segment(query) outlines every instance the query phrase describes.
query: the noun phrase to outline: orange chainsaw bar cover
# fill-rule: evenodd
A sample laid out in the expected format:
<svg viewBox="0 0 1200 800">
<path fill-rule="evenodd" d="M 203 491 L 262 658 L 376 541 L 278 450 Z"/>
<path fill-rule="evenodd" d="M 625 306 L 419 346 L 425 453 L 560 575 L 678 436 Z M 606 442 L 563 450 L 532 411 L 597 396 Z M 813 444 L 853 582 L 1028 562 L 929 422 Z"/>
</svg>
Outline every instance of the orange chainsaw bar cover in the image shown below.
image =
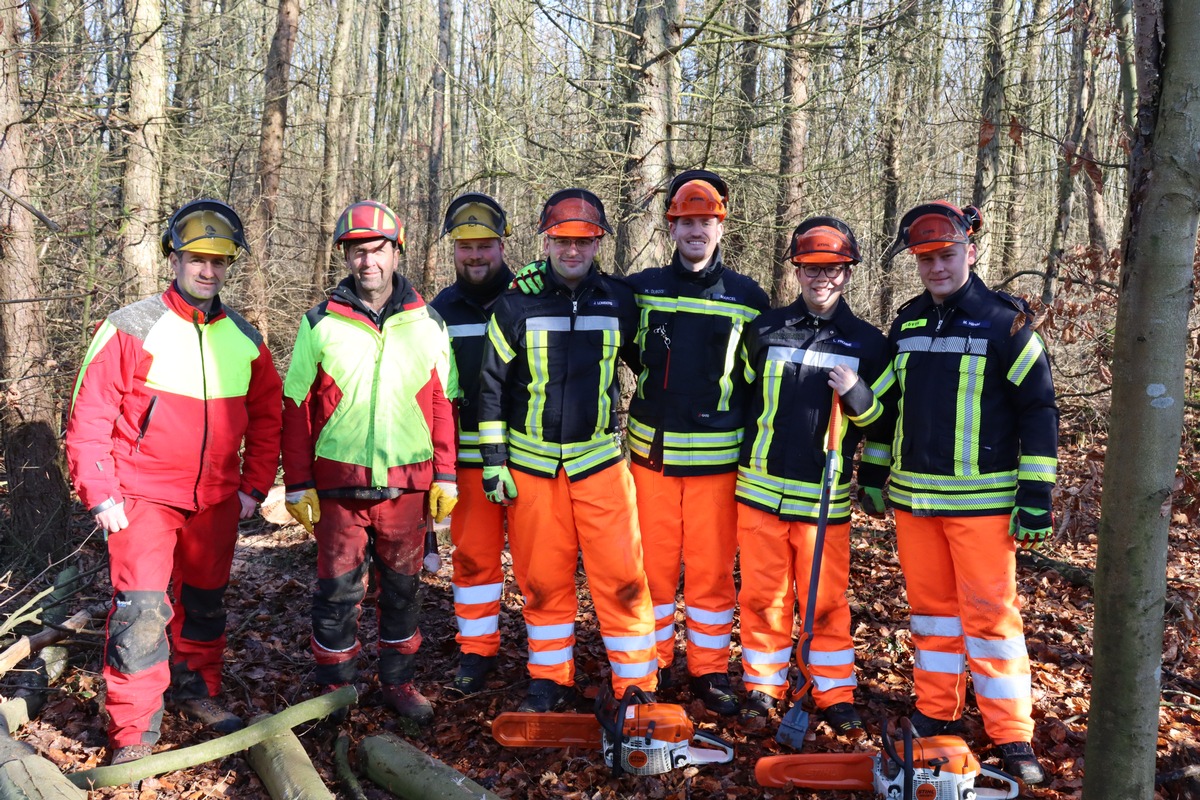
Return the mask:
<svg viewBox="0 0 1200 800">
<path fill-rule="evenodd" d="M 755 766 L 755 777 L 760 786 L 782 788 L 796 787 L 853 791 L 866 791 L 874 789 L 873 776 L 874 753 L 835 753 L 799 754 L 764 757 L 758 760 Z"/>
<path fill-rule="evenodd" d="M 574 746 L 601 747 L 601 726 L 594 715 L 569 713 L 505 712 L 497 716 L 492 724 L 492 736 L 499 744 L 509 747 L 563 747 Z M 650 736 L 656 741 L 671 744 L 690 741 L 695 729 L 681 705 L 668 703 L 630 704 L 626 710 L 623 732 L 626 736 L 642 738 Z"/>
</svg>

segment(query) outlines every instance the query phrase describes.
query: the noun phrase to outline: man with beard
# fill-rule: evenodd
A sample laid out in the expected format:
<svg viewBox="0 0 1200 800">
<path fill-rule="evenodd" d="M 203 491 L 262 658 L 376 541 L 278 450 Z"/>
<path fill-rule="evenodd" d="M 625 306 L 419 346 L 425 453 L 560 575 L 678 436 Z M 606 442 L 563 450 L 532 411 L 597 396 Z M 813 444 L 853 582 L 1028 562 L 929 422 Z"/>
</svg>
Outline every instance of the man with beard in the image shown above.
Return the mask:
<svg viewBox="0 0 1200 800">
<path fill-rule="evenodd" d="M 431 304 L 447 324 L 462 392 L 458 402 L 458 449 L 457 470 L 460 493 L 450 525 L 453 553 L 453 590 L 461 658 L 451 688 L 466 696 L 480 690 L 496 665 L 500 645 L 499 614 L 504 578 L 500 558 L 505 545 L 506 506 L 489 502 L 482 489 L 482 459 L 479 449 L 478 411 L 479 375 L 484 346 L 484 336 L 493 305 L 514 277 L 505 262 L 504 238 L 511 234 L 504 209 L 492 196 L 471 192 L 455 198 L 446 209 L 442 233 L 452 241 L 456 281 L 437 295 Z"/>
</svg>

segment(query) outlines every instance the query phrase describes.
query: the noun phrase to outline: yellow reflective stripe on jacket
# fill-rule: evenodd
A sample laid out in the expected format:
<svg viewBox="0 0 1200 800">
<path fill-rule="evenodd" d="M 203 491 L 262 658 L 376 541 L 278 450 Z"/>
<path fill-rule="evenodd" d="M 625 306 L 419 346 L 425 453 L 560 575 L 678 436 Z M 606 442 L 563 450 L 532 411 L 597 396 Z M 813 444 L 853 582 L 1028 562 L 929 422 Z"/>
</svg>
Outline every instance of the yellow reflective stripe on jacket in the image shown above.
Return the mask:
<svg viewBox="0 0 1200 800">
<path fill-rule="evenodd" d="M 756 421 L 756 436 L 752 446 L 750 457 L 751 467 L 757 470 L 765 470 L 769 451 L 774 435 L 775 418 L 778 410 L 782 379 L 788 371 L 783 361 L 768 360 L 764 362 L 761 383 L 764 403 L 762 412 Z"/>
<path fill-rule="evenodd" d="M 820 506 L 821 484 L 803 481 L 778 478 L 761 471 L 742 467 L 738 473 L 735 495 L 753 505 L 776 512 L 781 516 L 815 518 L 819 516 Z M 830 519 L 846 518 L 850 512 L 849 483 L 840 481 L 834 487 L 830 505 Z"/>
<path fill-rule="evenodd" d="M 504 444 L 507 436 L 507 424 L 502 421 L 481 421 L 479 427 L 479 434 L 478 443 L 481 445 L 493 445 Z"/>
<path fill-rule="evenodd" d="M 76 399 L 88 365 L 95 357 L 116 334 L 118 330 L 110 321 L 105 320 L 95 334 L 84 357 L 72 394 L 72 408 Z"/>
<path fill-rule="evenodd" d="M 1038 456 L 1022 454 L 1019 460 L 1018 481 L 1038 481 L 1052 483 L 1056 481 L 1057 457 Z"/>
<path fill-rule="evenodd" d="M 545 409 L 547 388 L 549 380 L 549 329 L 533 327 L 537 320 L 530 319 L 525 336 L 525 346 L 531 379 L 528 389 L 529 398 L 524 423 L 525 430 L 532 434 L 540 435 L 542 431 L 541 420 Z"/>
<path fill-rule="evenodd" d="M 959 371 L 960 373 L 954 434 L 955 438 L 955 475 L 975 475 L 979 473 L 979 464 L 980 422 L 982 410 L 981 398 L 982 394 L 986 361 L 983 356 L 971 354 L 960 357 Z"/>
<path fill-rule="evenodd" d="M 605 327 L 602 331 L 602 357 L 600 363 L 600 377 L 598 383 L 596 429 L 602 431 L 608 427 L 612 414 L 612 404 L 611 397 L 607 389 L 615 382 L 616 354 L 619 346 L 620 332 L 617 328 L 617 320 L 613 318 L 602 318 L 598 321 L 611 322 L 611 327 Z"/>
<path fill-rule="evenodd" d="M 1007 373 L 1007 379 L 1016 386 L 1020 386 L 1045 350 L 1044 343 L 1041 338 L 1040 334 L 1034 333 L 1026 344 L 1021 353 L 1014 362 Z"/>
</svg>

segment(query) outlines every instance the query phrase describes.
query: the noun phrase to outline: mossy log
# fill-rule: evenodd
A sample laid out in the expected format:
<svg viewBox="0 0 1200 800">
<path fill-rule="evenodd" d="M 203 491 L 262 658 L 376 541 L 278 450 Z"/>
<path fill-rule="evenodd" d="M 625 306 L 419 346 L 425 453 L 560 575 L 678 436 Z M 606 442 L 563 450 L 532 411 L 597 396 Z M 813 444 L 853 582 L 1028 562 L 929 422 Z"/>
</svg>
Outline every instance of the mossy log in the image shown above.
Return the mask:
<svg viewBox="0 0 1200 800">
<path fill-rule="evenodd" d="M 365 738 L 359 745 L 360 762 L 367 777 L 386 790 L 408 800 L 499 800 L 499 797 L 455 770 L 392 734 L 384 734 Z"/>
<path fill-rule="evenodd" d="M 82 788 L 94 788 L 121 785 L 215 760 L 249 748 L 265 740 L 279 735 L 300 724 L 327 716 L 335 710 L 355 703 L 358 697 L 357 690 L 352 686 L 345 686 L 335 691 L 298 704 L 231 734 L 189 747 L 158 753 L 142 759 L 114 766 L 101 767 L 69 774 L 70 782 Z"/>
<path fill-rule="evenodd" d="M 0 734 L 0 800 L 86 800 L 87 794 L 68 780 L 52 762 L 39 756 L 34 748 L 23 742 L 16 741 Z"/>
<path fill-rule="evenodd" d="M 324 784 L 296 734 L 290 729 L 282 733 L 264 740 L 250 747 L 247 754 L 249 763 L 262 781 L 272 800 L 333 800 L 333 795 Z"/>
<path fill-rule="evenodd" d="M 27 722 L 36 717 L 46 700 L 47 688 L 61 677 L 68 660 L 67 650 L 63 647 L 52 646 L 44 648 L 30 664 L 27 671 L 20 673 L 17 682 L 19 687 L 12 697 L 0 703 L 0 728 L 11 735 Z"/>
</svg>

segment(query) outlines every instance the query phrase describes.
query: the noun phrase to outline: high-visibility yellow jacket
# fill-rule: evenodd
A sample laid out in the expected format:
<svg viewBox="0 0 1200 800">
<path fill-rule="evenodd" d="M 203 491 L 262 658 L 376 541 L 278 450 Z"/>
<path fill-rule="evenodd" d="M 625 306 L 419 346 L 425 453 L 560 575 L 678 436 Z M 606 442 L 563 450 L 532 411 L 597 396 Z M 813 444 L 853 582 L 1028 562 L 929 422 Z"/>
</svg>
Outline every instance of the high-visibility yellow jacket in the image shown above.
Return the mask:
<svg viewBox="0 0 1200 800">
<path fill-rule="evenodd" d="M 345 278 L 328 299 L 310 310 L 301 322 L 284 386 L 283 464 L 288 491 L 316 488 L 319 496 L 369 499 L 394 496 L 397 491 L 427 491 L 433 480 L 455 480 L 455 434 L 451 399 L 459 394 L 445 324 L 403 277 L 397 274 L 391 299 L 378 315 L 355 296 L 353 279 Z"/>
</svg>

